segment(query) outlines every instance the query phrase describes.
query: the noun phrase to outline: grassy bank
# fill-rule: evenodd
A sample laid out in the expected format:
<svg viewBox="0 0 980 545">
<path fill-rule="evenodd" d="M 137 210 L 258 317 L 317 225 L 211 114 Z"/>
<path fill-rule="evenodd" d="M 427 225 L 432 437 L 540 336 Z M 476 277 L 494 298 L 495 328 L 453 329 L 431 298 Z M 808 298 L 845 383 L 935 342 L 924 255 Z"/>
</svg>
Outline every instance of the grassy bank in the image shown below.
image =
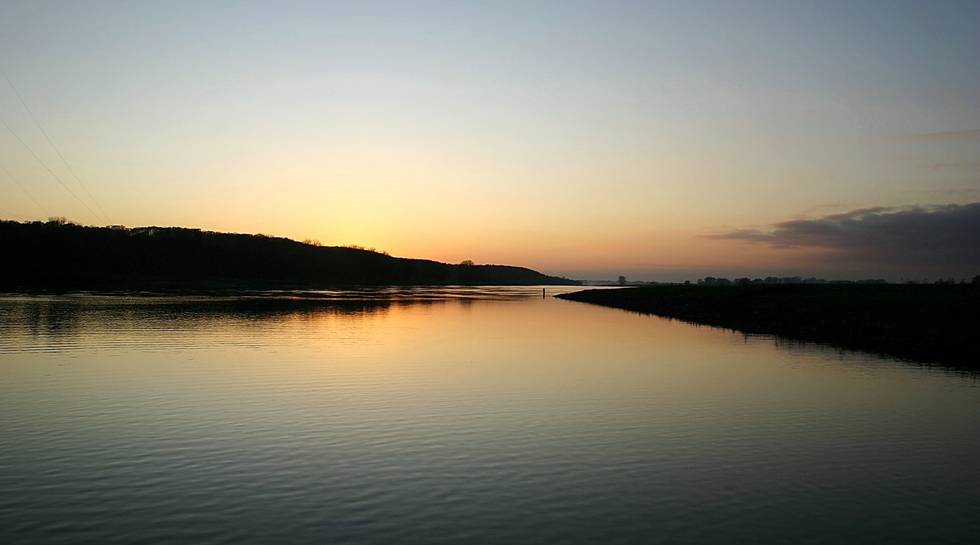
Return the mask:
<svg viewBox="0 0 980 545">
<path fill-rule="evenodd" d="M 561 298 L 679 319 L 695 323 L 723 327 L 751 334 L 768 334 L 809 342 L 825 343 L 848 349 L 864 350 L 929 364 L 939 364 L 970 370 L 980 370 L 980 286 L 943 284 L 939 285 L 835 285 L 661 286 L 612 290 L 589 290 L 556 296 Z"/>
</svg>

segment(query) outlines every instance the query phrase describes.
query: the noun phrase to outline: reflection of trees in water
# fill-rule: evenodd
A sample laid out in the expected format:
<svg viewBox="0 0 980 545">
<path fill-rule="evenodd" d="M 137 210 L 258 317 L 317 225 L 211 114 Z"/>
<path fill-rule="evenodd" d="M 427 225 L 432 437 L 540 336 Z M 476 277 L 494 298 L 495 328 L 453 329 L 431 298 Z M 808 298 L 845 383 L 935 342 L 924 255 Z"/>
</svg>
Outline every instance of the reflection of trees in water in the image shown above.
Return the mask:
<svg viewBox="0 0 980 545">
<path fill-rule="evenodd" d="M 152 332 L 255 330 L 280 325 L 291 321 L 311 325 L 340 322 L 367 325 L 374 319 L 386 316 L 396 309 L 419 306 L 432 307 L 453 304 L 470 306 L 475 300 L 465 298 L 451 299 L 414 299 L 410 298 L 354 300 L 274 297 L 229 298 L 171 297 L 122 297 L 102 296 L 80 297 L 0 298 L 0 333 L 10 340 L 27 337 L 50 340 L 75 338 L 125 332 L 146 335 Z"/>
<path fill-rule="evenodd" d="M 79 327 L 80 306 L 75 301 L 67 300 L 42 300 L 31 300 L 22 305 L 16 305 L 11 308 L 12 312 L 3 312 L 4 321 L 9 325 L 15 325 L 20 324 L 29 331 L 32 336 L 44 335 L 49 336 L 59 336 L 70 335 L 76 332 Z"/>
<path fill-rule="evenodd" d="M 266 292 L 260 295 L 224 296 L 150 296 L 113 295 L 0 297 L 0 333 L 11 338 L 18 336 L 51 339 L 77 337 L 86 334 L 129 330 L 190 331 L 214 328 L 245 331 L 291 320 L 312 324 L 323 321 L 338 320 L 361 323 L 389 314 L 393 309 L 420 305 L 427 307 L 453 304 L 469 307 L 478 300 L 520 300 L 539 295 L 537 288 L 455 286 L 435 288 L 413 287 L 363 288 L 359 289 L 285 293 Z"/>
<path fill-rule="evenodd" d="M 295 317 L 313 321 L 332 318 L 351 319 L 355 320 L 389 313 L 393 305 L 433 304 L 433 301 L 388 301 L 384 300 L 354 301 L 257 298 L 253 299 L 214 299 L 208 300 L 142 299 L 74 298 L 38 297 L 40 298 L 0 300 L 0 318 L 7 333 L 43 337 L 59 337 L 79 335 L 87 331 L 125 328 L 133 324 L 170 329 L 211 327 L 220 323 L 246 323 L 257 325 L 266 322 L 276 322 Z"/>
</svg>

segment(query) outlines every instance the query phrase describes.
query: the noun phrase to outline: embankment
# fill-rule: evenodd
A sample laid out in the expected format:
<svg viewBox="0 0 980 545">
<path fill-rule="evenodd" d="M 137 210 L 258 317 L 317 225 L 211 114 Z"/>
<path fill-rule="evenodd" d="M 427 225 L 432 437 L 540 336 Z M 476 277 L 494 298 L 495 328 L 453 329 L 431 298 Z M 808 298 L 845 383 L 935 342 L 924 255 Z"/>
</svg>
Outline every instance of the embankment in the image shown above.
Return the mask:
<svg viewBox="0 0 980 545">
<path fill-rule="evenodd" d="M 837 285 L 667 286 L 582 291 L 556 296 L 560 298 L 674 318 L 694 323 L 727 328 L 750 334 L 772 335 L 807 342 L 824 343 L 847 349 L 868 351 L 926 364 L 937 364 L 980 372 L 980 285 Z"/>
</svg>

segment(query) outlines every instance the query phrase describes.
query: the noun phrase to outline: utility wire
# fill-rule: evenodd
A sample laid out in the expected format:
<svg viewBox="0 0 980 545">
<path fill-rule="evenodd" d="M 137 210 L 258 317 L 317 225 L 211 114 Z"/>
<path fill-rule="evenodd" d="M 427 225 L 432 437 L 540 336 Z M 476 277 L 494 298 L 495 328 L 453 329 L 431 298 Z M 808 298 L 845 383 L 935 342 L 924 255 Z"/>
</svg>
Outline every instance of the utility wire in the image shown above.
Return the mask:
<svg viewBox="0 0 980 545">
<path fill-rule="evenodd" d="M 0 164 L 0 169 L 7 173 L 7 174 L 31 199 L 42 211 L 46 215 L 44 216 L 51 217 L 48 213 L 39 203 L 27 190 L 13 175 L 3 164 Z"/>
<path fill-rule="evenodd" d="M 96 217 L 99 222 L 104 221 L 70 189 L 31 149 L 6 123 L 1 117 L 0 121 L 34 157 L 66 190 L 94 216 Z"/>
<path fill-rule="evenodd" d="M 3 68 L 0 65 L 0 71 L 8 82 L 10 86 L 14 91 L 17 96 L 53 149 L 55 150 L 59 157 L 88 196 L 102 214 L 108 224 L 111 223 L 108 216 L 84 185 L 45 131 L 36 118 L 33 113 L 24 100 Z"/>
</svg>

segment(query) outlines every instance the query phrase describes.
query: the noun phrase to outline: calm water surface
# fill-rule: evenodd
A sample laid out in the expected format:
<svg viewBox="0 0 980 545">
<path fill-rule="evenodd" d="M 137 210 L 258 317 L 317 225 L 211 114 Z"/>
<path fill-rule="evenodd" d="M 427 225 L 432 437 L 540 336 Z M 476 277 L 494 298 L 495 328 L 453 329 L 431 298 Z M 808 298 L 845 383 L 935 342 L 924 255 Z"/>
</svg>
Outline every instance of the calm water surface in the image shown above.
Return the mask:
<svg viewBox="0 0 980 545">
<path fill-rule="evenodd" d="M 980 389 L 976 379 L 871 356 L 811 346 L 799 348 L 725 331 L 540 296 L 540 288 L 318 292 L 319 301 L 179 298 L 0 297 L 0 543 L 976 543 L 980 532 Z"/>
</svg>

